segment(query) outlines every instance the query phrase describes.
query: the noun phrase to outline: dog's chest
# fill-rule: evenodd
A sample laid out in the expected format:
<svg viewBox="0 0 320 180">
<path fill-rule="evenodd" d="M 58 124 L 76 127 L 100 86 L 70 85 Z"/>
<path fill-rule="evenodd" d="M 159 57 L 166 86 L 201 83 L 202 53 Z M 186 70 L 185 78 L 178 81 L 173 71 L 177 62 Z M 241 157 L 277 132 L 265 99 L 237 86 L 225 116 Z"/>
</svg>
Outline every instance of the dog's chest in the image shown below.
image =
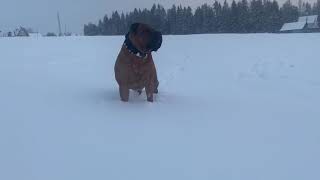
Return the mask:
<svg viewBox="0 0 320 180">
<path fill-rule="evenodd" d="M 149 75 L 151 70 L 150 67 L 149 62 L 134 61 L 130 61 L 133 62 L 130 64 L 131 74 L 129 77 L 130 78 L 130 82 L 137 84 L 141 84 L 141 85 L 145 84 L 148 80 Z"/>
</svg>

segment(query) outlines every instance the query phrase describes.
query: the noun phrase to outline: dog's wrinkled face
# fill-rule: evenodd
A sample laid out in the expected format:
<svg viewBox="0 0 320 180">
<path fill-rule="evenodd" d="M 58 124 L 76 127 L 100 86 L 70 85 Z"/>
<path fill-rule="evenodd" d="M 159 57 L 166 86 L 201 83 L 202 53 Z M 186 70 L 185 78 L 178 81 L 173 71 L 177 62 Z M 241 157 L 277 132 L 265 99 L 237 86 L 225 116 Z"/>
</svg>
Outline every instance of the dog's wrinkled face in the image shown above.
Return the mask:
<svg viewBox="0 0 320 180">
<path fill-rule="evenodd" d="M 131 40 L 137 48 L 141 51 L 145 53 L 149 53 L 153 51 L 156 51 L 161 47 L 162 43 L 162 36 L 161 32 L 155 30 L 149 26 L 145 24 L 141 23 L 135 23 L 131 25 L 130 30 L 130 36 Z"/>
</svg>

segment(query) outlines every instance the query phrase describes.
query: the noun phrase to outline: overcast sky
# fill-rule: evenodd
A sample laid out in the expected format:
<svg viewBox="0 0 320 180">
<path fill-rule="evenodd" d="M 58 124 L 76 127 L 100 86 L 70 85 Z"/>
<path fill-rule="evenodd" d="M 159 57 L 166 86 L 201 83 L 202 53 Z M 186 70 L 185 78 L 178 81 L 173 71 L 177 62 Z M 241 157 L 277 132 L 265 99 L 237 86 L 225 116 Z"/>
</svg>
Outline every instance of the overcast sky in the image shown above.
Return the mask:
<svg viewBox="0 0 320 180">
<path fill-rule="evenodd" d="M 125 12 L 129 11 L 136 7 L 139 8 L 150 8 L 153 3 L 158 3 L 163 5 L 167 8 L 172 6 L 172 4 L 177 4 L 188 5 L 195 7 L 206 2 L 211 4 L 214 0 L 112 0 L 114 1 L 108 0 L 0 0 L 0 30 L 5 31 L 11 30 L 19 26 L 30 27 L 42 33 L 51 32 L 58 32 L 57 13 L 59 10 L 63 27 L 63 30 L 66 24 L 67 26 L 67 30 L 73 32 L 82 33 L 83 25 L 89 22 L 93 22 L 95 23 L 106 14 L 110 14 L 112 11 L 117 10 Z M 314 2 L 316 0 L 307 0 L 310 2 Z M 277 0 L 281 2 L 285 0 Z"/>
</svg>

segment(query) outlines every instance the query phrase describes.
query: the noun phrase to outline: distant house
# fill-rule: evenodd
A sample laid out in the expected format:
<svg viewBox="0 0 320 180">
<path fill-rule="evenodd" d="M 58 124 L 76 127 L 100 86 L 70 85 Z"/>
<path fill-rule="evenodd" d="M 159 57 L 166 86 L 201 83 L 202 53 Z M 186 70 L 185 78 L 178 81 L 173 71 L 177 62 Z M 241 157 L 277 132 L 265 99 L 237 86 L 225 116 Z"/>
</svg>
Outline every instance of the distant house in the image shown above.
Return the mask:
<svg viewBox="0 0 320 180">
<path fill-rule="evenodd" d="M 312 16 L 305 16 L 299 17 L 298 21 L 297 22 L 285 23 L 280 30 L 280 32 L 285 33 L 291 33 L 308 32 L 319 32 L 320 30 L 318 20 L 318 15 L 314 15 Z"/>
<path fill-rule="evenodd" d="M 30 35 L 29 34 L 27 30 L 28 29 L 26 29 L 22 27 L 21 27 L 15 31 L 15 36 L 21 37 L 25 37 Z"/>
<path fill-rule="evenodd" d="M 8 33 L 6 32 L 4 32 L 0 30 L 0 37 L 7 37 L 8 35 Z"/>
</svg>

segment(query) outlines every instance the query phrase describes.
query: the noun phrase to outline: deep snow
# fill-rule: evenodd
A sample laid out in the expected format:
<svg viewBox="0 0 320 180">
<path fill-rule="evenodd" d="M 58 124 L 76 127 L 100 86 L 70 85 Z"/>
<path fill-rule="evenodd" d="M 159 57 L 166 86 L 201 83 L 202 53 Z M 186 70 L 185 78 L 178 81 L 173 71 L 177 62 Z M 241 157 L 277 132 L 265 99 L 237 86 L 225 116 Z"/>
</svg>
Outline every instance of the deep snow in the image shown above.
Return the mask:
<svg viewBox="0 0 320 180">
<path fill-rule="evenodd" d="M 129 104 L 120 102 L 113 70 L 114 63 L 124 37 L 80 37 L 58 38 L 0 38 L 0 180 L 106 180 L 210 180 L 214 179 L 223 180 L 315 180 L 320 179 L 320 71 L 319 50 L 320 34 L 253 34 L 249 35 L 221 34 L 215 35 L 165 36 L 162 48 L 154 56 L 160 80 L 160 93 L 153 104 L 146 102 L 145 95 L 140 97 L 132 92 Z"/>
</svg>

